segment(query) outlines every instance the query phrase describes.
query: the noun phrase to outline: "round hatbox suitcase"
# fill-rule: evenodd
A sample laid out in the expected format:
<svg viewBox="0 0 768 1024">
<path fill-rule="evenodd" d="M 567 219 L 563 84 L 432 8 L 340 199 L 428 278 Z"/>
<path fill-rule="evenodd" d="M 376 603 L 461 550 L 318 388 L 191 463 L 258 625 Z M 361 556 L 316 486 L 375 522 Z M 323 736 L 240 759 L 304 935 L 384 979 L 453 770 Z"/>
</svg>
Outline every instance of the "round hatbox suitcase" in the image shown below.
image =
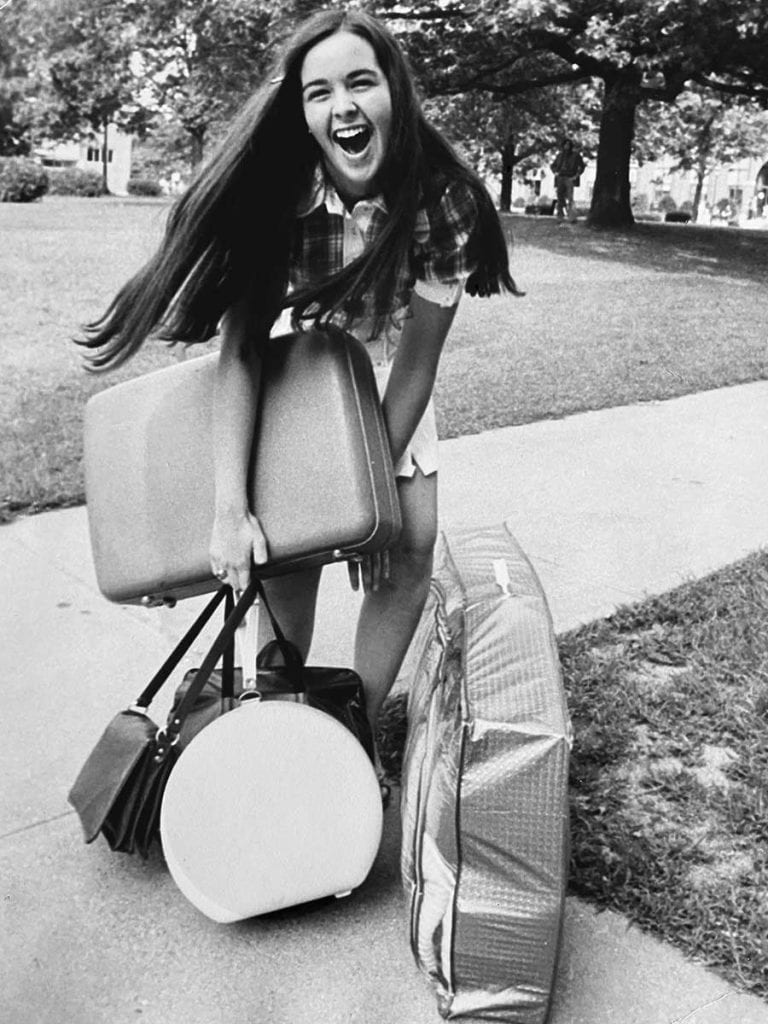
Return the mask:
<svg viewBox="0 0 768 1024">
<path fill-rule="evenodd" d="M 195 907 L 216 922 L 233 922 L 323 897 L 346 894 L 364 882 L 377 855 L 382 833 L 382 805 L 379 785 L 371 761 L 354 735 L 328 714 L 298 702 L 250 700 L 206 726 L 181 754 L 170 775 L 161 807 L 160 831 L 165 858 L 174 882 Z"/>
</svg>

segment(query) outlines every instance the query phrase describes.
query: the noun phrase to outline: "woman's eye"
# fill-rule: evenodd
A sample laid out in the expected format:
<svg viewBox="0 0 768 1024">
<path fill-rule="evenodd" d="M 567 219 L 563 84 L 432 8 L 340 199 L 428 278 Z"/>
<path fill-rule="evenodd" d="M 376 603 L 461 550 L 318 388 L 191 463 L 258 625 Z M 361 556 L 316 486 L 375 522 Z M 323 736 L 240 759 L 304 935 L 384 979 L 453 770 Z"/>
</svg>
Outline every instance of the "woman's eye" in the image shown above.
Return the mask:
<svg viewBox="0 0 768 1024">
<path fill-rule="evenodd" d="M 309 101 L 321 100 L 329 96 L 329 90 L 325 89 L 319 89 L 317 90 L 312 90 L 306 94 L 306 100 Z"/>
</svg>

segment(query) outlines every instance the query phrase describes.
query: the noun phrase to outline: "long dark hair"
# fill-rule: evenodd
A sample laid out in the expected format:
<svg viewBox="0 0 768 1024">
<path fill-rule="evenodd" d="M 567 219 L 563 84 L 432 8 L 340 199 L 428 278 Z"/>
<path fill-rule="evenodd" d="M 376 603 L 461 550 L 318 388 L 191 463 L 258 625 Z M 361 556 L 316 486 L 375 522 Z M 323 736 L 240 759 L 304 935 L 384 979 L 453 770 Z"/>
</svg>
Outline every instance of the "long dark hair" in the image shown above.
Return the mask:
<svg viewBox="0 0 768 1024">
<path fill-rule="evenodd" d="M 252 313 L 254 342 L 266 337 L 281 308 L 290 304 L 299 320 L 308 315 L 319 325 L 360 306 L 365 296 L 374 317 L 374 330 L 379 331 L 390 317 L 398 281 L 409 251 L 419 206 L 437 201 L 436 182 L 463 180 L 475 196 L 479 216 L 467 253 L 475 266 L 465 288 L 469 294 L 486 295 L 503 290 L 518 293 L 509 272 L 506 242 L 496 211 L 478 176 L 459 159 L 451 147 L 422 115 L 407 62 L 397 42 L 375 19 L 361 11 L 321 11 L 303 22 L 291 36 L 264 82 L 234 120 L 229 133 L 170 212 L 162 244 L 149 262 L 121 288 L 102 317 L 85 327 L 89 365 L 95 369 L 115 367 L 130 357 L 153 331 L 168 341 L 199 342 L 209 340 L 226 310 L 246 296 Z M 355 33 L 370 44 L 389 85 L 392 105 L 390 136 L 381 174 L 381 186 L 388 211 L 386 224 L 374 242 L 353 263 L 315 286 L 286 297 L 297 206 L 310 187 L 321 152 L 306 128 L 301 97 L 301 70 L 307 52 L 319 42 L 340 30 Z"/>
</svg>

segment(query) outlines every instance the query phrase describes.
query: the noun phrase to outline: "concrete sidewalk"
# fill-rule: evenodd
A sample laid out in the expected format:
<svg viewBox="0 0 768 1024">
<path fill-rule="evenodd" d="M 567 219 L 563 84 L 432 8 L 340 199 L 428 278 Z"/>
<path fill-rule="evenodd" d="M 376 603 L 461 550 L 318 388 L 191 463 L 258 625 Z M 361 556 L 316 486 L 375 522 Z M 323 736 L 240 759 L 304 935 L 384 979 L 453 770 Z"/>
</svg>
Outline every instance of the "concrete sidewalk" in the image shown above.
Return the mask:
<svg viewBox="0 0 768 1024">
<path fill-rule="evenodd" d="M 86 849 L 65 793 L 108 719 L 135 696 L 194 613 L 196 601 L 161 612 L 110 605 L 96 591 L 83 508 L 27 518 L 0 530 L 0 628 L 6 728 L 0 762 L 4 783 L 0 814 L 0 860 L 4 888 L 0 924 L 0 1019 L 19 1024 L 115 1024 L 139 1020 L 153 1024 L 358 1024 L 437 1024 L 433 993 L 411 962 L 399 876 L 399 823 L 396 807 L 387 811 L 384 843 L 370 878 L 350 899 L 227 927 L 210 923 L 181 897 L 157 856 L 147 863 L 110 853 L 101 841 Z M 610 612 L 618 604 L 661 591 L 768 544 L 768 383 L 757 383 L 655 404 L 602 411 L 441 443 L 441 517 L 447 528 L 508 520 L 543 581 L 558 632 Z M 726 982 L 630 926 L 625 919 L 569 899 L 552 1024 L 768 1024 L 768 1003 L 735 992 Z M 356 603 L 340 566 L 325 573 L 312 661 L 342 664 L 349 661 Z M 153 715 L 162 721 L 171 694 L 159 699 Z M 200 662 L 204 640 L 184 664 Z"/>
</svg>

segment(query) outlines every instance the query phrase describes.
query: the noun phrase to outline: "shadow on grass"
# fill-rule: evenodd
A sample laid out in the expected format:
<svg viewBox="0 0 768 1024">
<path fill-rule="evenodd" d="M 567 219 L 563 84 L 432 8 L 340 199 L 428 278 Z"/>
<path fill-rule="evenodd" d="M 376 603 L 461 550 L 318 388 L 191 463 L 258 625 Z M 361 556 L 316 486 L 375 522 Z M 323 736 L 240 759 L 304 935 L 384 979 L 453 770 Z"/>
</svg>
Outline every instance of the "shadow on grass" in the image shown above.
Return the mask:
<svg viewBox="0 0 768 1024">
<path fill-rule="evenodd" d="M 736 277 L 765 284 L 768 279 L 768 232 L 731 228 L 640 222 L 628 230 L 602 231 L 591 228 L 581 219 L 574 226 L 565 225 L 554 218 L 503 214 L 502 219 L 507 236 L 516 244 L 542 249 L 555 254 L 622 263 L 666 273 L 690 273 L 714 277 Z"/>
</svg>

